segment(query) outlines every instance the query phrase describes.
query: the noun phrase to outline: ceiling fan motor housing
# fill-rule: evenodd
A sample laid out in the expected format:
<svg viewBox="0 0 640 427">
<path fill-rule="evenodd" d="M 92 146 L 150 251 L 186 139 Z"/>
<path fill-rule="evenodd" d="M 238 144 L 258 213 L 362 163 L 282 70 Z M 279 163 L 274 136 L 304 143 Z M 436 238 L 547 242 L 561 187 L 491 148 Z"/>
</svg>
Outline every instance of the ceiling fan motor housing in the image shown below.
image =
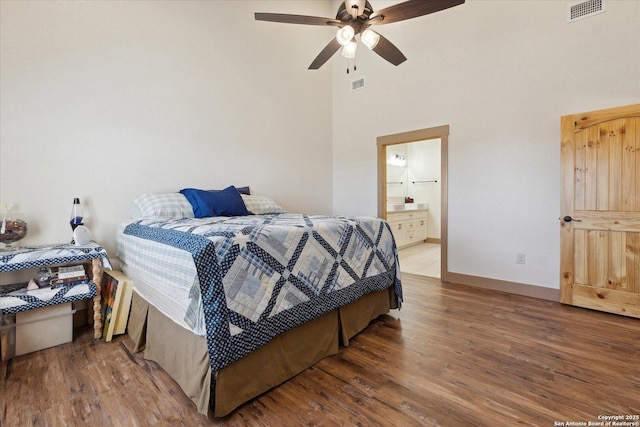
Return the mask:
<svg viewBox="0 0 640 427">
<path fill-rule="evenodd" d="M 364 19 L 368 19 L 369 15 L 374 11 L 372 7 L 367 0 L 345 0 L 339 8 L 337 13 L 336 18 L 337 19 L 344 22 L 352 20 L 355 20 L 359 18 Z"/>
</svg>

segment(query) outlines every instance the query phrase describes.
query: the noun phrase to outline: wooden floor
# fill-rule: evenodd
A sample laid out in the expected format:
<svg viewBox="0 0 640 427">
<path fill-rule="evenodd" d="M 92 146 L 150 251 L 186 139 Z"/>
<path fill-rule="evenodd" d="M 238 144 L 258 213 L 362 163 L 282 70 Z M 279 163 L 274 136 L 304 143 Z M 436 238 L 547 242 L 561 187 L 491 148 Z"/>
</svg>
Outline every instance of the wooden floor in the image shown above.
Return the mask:
<svg viewBox="0 0 640 427">
<path fill-rule="evenodd" d="M 640 415 L 640 320 L 571 307 L 552 302 L 457 285 L 403 274 L 405 304 L 401 311 L 380 317 L 335 356 L 329 357 L 288 382 L 244 405 L 226 419 L 208 419 L 198 414 L 193 404 L 158 366 L 129 351 L 131 344 L 127 336 L 120 336 L 109 343 L 93 341 L 87 328 L 71 343 L 16 358 L 0 389 L 0 426 L 195 426 L 199 425 L 260 426 L 316 425 L 409 426 L 431 425 L 446 426 L 553 426 L 568 422 L 597 422 L 600 415 Z"/>
</svg>

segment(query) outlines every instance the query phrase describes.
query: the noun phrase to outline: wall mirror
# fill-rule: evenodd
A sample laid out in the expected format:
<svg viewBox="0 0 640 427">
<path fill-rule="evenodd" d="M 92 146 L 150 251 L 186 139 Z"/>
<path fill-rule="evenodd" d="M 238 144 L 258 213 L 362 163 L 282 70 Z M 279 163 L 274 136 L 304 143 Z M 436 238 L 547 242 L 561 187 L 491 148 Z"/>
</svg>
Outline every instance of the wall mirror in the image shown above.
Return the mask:
<svg viewBox="0 0 640 427">
<path fill-rule="evenodd" d="M 440 139 L 434 139 L 386 146 L 386 195 L 387 211 L 393 211 L 417 208 L 418 203 L 423 206 L 439 206 L 441 197 L 439 183 L 441 171 L 441 143 Z"/>
<path fill-rule="evenodd" d="M 407 144 L 400 144 L 387 147 L 387 159 L 386 163 L 387 181 L 387 199 L 388 203 L 404 203 L 404 198 L 408 196 L 408 170 L 406 157 L 407 155 Z"/>
</svg>

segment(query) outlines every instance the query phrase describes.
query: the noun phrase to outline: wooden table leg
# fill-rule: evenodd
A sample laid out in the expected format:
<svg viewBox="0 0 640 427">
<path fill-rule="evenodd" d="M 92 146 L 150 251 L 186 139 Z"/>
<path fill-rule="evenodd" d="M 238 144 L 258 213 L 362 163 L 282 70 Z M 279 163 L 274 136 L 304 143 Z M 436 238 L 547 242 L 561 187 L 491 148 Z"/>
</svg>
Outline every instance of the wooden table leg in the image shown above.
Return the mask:
<svg viewBox="0 0 640 427">
<path fill-rule="evenodd" d="M 94 339 L 100 339 L 102 336 L 102 329 L 103 325 L 102 321 L 101 298 L 101 285 L 103 272 L 102 270 L 101 259 L 97 258 L 92 260 L 92 277 L 96 287 L 96 295 L 93 299 L 93 315 L 94 335 Z"/>
<path fill-rule="evenodd" d="M 8 380 L 9 376 L 11 375 L 12 369 L 12 365 L 13 359 L 9 359 L 7 362 L 6 367 L 4 378 L 5 381 Z"/>
</svg>

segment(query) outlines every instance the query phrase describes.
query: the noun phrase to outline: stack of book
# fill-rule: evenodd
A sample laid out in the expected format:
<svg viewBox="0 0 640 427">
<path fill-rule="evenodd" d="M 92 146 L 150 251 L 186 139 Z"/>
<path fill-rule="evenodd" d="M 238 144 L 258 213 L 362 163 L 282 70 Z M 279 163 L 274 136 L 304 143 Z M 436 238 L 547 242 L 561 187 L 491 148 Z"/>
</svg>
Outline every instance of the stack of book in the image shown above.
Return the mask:
<svg viewBox="0 0 640 427">
<path fill-rule="evenodd" d="M 53 287 L 66 286 L 70 286 L 82 283 L 86 283 L 89 279 L 83 265 L 76 265 L 72 266 L 63 266 L 52 269 L 52 278 L 49 283 Z"/>
<path fill-rule="evenodd" d="M 105 270 L 103 276 L 103 280 L 101 286 L 102 304 L 103 336 L 106 341 L 111 341 L 114 335 L 125 333 L 129 315 L 133 290 L 133 281 L 122 272 L 114 270 Z"/>
</svg>

